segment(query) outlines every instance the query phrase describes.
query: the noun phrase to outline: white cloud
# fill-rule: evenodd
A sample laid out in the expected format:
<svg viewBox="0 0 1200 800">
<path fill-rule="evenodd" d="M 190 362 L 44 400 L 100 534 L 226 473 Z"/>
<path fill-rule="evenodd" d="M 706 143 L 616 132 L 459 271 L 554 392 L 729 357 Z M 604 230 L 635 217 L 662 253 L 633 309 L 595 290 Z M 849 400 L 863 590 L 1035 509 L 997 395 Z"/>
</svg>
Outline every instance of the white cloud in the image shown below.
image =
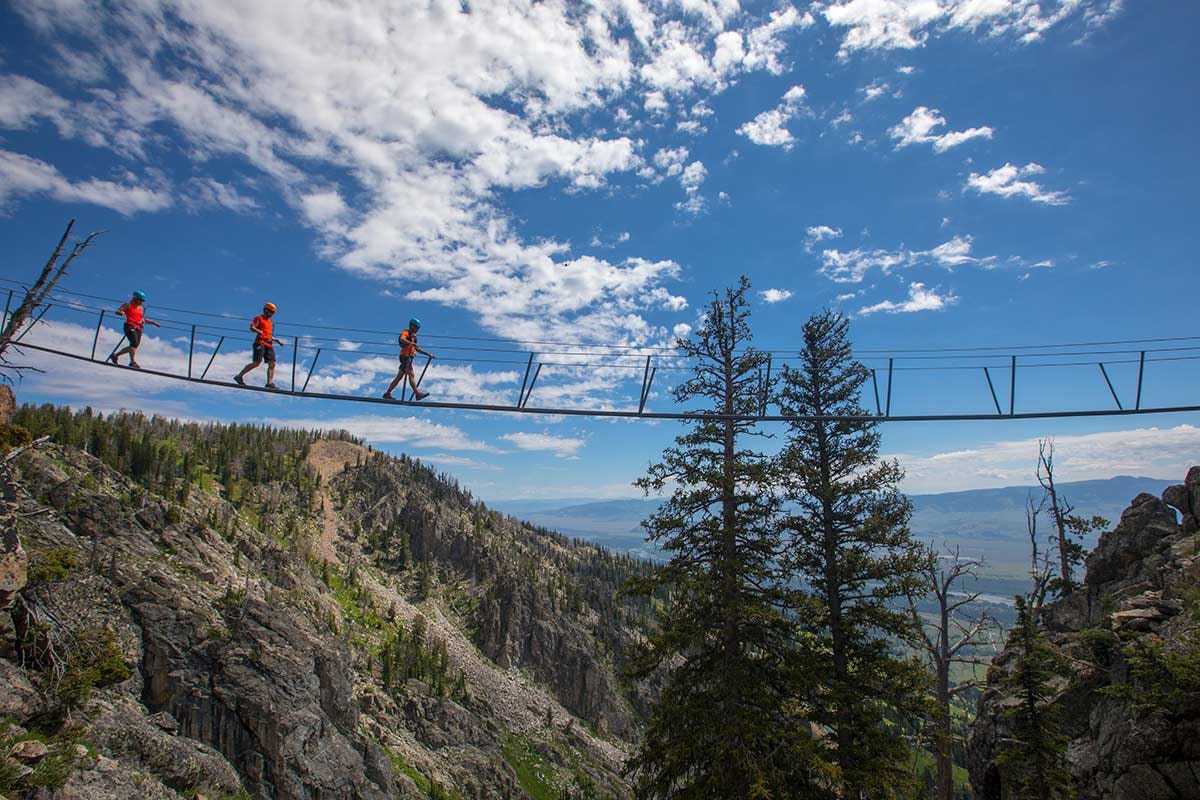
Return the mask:
<svg viewBox="0 0 1200 800">
<path fill-rule="evenodd" d="M 957 236 L 928 250 L 855 249 L 847 251 L 827 248 L 821 252 L 822 265 L 817 272 L 837 283 L 860 283 L 871 270 L 878 269 L 886 275 L 895 269 L 930 263 L 948 269 L 968 263 L 991 269 L 998 264 L 995 256 L 977 257 L 971 255 L 973 239 L 969 236 Z"/>
<path fill-rule="evenodd" d="M 811 243 L 822 241 L 826 239 L 839 238 L 843 235 L 842 229 L 824 225 L 806 227 L 806 233 L 807 241 Z"/>
<path fill-rule="evenodd" d="M 884 95 L 890 90 L 890 86 L 885 82 L 877 80 L 866 86 L 860 87 L 858 91 L 864 95 L 863 102 L 870 102 Z"/>
<path fill-rule="evenodd" d="M 796 140 L 785 126 L 793 119 L 807 110 L 805 105 L 806 89 L 800 85 L 793 85 L 783 96 L 779 105 L 773 109 L 758 114 L 754 119 L 739 126 L 737 133 L 747 137 L 754 143 L 765 146 L 779 146 L 789 150 Z"/>
<path fill-rule="evenodd" d="M 1168 428 L 1146 428 L 1055 437 L 1055 477 L 1062 482 L 1109 478 L 1120 474 L 1182 480 L 1189 467 L 1197 463 L 1200 450 L 1200 428 L 1186 424 Z M 994 441 L 969 449 L 929 454 L 892 453 L 906 470 L 905 490 L 911 492 L 940 492 L 1036 483 L 1032 468 L 1037 462 L 1038 446 L 1036 437 L 1022 440 Z"/>
<path fill-rule="evenodd" d="M 934 151 L 940 153 L 975 138 L 992 138 L 993 129 L 987 126 L 970 128 L 962 131 L 950 131 L 940 134 L 933 133 L 934 129 L 944 126 L 946 122 L 937 109 L 931 109 L 920 105 L 907 117 L 889 130 L 889 134 L 896 142 L 895 149 L 921 143 L 932 143 Z"/>
<path fill-rule="evenodd" d="M 171 206 L 173 201 L 169 192 L 159 187 L 147 187 L 140 184 L 136 176 L 127 173 L 122 183 L 92 178 L 76 183 L 65 177 L 53 165 L 21 154 L 0 150 L 0 206 L 24 195 L 47 194 L 61 202 L 80 202 L 106 207 L 126 216 L 141 212 L 157 211 Z"/>
<path fill-rule="evenodd" d="M 786 290 L 773 288 L 758 292 L 764 303 L 773 304 L 792 298 L 793 294 L 790 290 Z"/>
<path fill-rule="evenodd" d="M 1108 22 L 1120 9 L 1120 0 L 833 0 L 812 6 L 833 27 L 845 30 L 838 53 L 843 59 L 860 50 L 912 49 L 922 46 L 930 36 L 957 29 L 980 31 L 989 36 L 1011 36 L 1024 43 L 1036 41 L 1048 30 L 1081 11 L 1084 23 L 1093 28 Z"/>
<path fill-rule="evenodd" d="M 68 12 L 50 3 L 20 3 L 16 9 L 50 48 L 82 31 L 104 30 L 85 59 L 58 60 L 61 95 L 24 76 L 0 77 L 0 124 L 26 129 L 48 119 L 62 136 L 127 159 L 167 164 L 180 154 L 190 171 L 175 178 L 186 206 L 251 211 L 268 190 L 277 193 L 315 233 L 317 252 L 361 277 L 406 288 L 405 299 L 441 303 L 473 314 L 483 331 L 532 338 L 611 339 L 615 330 L 632 346 L 664 341 L 670 331 L 647 321 L 647 312 L 671 303 L 665 288 L 680 272 L 672 260 L 579 258 L 568 243 L 515 225 L 501 198 L 505 190 L 591 191 L 632 175 L 651 181 L 640 140 L 576 126 L 571 116 L 612 108 L 618 130 L 636 130 L 644 114 L 665 115 L 690 107 L 694 122 L 712 114 L 703 101 L 749 71 L 783 72 L 790 33 L 813 24 L 813 16 L 789 6 L 773 11 L 743 11 L 734 0 L 687 0 L 670 7 L 623 0 L 576 7 L 569 4 L 380 4 L 371 0 L 312 0 L 300 15 L 288 0 L 263 0 L 241 8 L 218 3 L 185 3 L 165 11 L 157 4 L 73 5 Z M 82 181 L 24 156 L 7 154 L 0 172 L 0 192 L 7 201 L 34 194 L 105 205 L 127 214 L 171 205 L 170 174 L 161 183 L 129 175 Z M 702 207 L 696 167 L 681 207 L 693 212 Z M 232 162 L 253 184 L 216 172 Z M 701 131 L 685 119 L 681 131 Z"/>
<path fill-rule="evenodd" d="M 259 207 L 255 199 L 241 193 L 237 188 L 211 178 L 195 178 L 189 181 L 181 198 L 184 206 L 193 210 L 209 208 L 221 208 L 239 213 L 251 212 Z"/>
<path fill-rule="evenodd" d="M 1004 197 L 1026 197 L 1034 202 L 1049 205 L 1067 205 L 1071 198 L 1064 192 L 1046 190 L 1038 183 L 1027 178 L 1046 172 L 1040 164 L 1030 163 L 1020 167 L 1006 162 L 1003 166 L 996 168 L 986 174 L 970 173 L 966 186 L 982 194 L 994 194 Z"/>
<path fill-rule="evenodd" d="M 574 458 L 587 441 L 577 438 L 556 436 L 545 433 L 530 433 L 518 432 L 501 435 L 500 439 L 510 442 L 519 449 L 525 451 L 549 451 L 559 458 Z"/>
<path fill-rule="evenodd" d="M 707 175 L 707 171 L 702 162 L 694 161 L 685 168 L 680 177 L 680 182 L 686 192 L 686 199 L 676 204 L 676 208 L 692 214 L 698 214 L 706 207 L 705 199 L 699 194 L 699 190 Z"/>
<path fill-rule="evenodd" d="M 858 316 L 866 316 L 876 312 L 899 313 L 908 313 L 924 311 L 938 311 L 957 302 L 958 298 L 952 294 L 939 294 L 937 288 L 929 289 L 921 283 L 915 282 L 910 285 L 907 299 L 899 301 L 885 301 L 859 309 Z"/>
</svg>

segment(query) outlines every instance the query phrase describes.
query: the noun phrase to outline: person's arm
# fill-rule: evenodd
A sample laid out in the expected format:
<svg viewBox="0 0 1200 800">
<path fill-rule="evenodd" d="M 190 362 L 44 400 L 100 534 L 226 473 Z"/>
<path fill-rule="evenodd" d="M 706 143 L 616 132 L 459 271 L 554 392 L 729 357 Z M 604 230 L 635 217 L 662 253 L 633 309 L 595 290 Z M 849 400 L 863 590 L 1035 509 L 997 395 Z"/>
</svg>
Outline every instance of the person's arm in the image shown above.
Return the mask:
<svg viewBox="0 0 1200 800">
<path fill-rule="evenodd" d="M 421 354 L 426 356 L 431 359 L 436 358 L 437 357 L 418 346 L 415 347 L 415 351 Z"/>
<path fill-rule="evenodd" d="M 156 327 L 161 327 L 159 323 L 146 317 L 144 320 L 145 324 L 152 325 Z"/>
<path fill-rule="evenodd" d="M 273 344 L 277 344 L 281 346 L 286 346 L 286 343 L 282 340 L 273 337 L 272 342 Z"/>
<path fill-rule="evenodd" d="M 127 302 L 121 305 L 116 311 L 115 313 L 120 316 L 124 316 L 127 308 L 129 307 L 129 303 Z"/>
</svg>

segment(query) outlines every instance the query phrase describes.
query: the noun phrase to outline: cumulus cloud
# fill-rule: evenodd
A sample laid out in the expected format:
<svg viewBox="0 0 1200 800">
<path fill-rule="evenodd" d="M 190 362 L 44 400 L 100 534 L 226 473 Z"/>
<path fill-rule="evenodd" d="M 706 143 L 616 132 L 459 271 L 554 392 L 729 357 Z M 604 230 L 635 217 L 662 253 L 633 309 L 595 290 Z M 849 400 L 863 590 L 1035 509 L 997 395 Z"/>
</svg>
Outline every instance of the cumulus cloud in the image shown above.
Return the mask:
<svg viewBox="0 0 1200 800">
<path fill-rule="evenodd" d="M 1034 162 L 1021 167 L 1006 162 L 1003 166 L 996 168 L 985 174 L 971 173 L 968 178 L 966 188 L 974 190 L 982 194 L 993 194 L 1003 197 L 1025 197 L 1035 202 L 1047 205 L 1067 205 L 1071 198 L 1064 192 L 1047 190 L 1035 181 L 1027 179 L 1045 172 L 1045 168 Z"/>
<path fill-rule="evenodd" d="M 839 51 L 841 57 L 846 58 L 856 51 L 899 49 L 912 49 L 922 46 L 929 37 L 957 29 L 980 31 L 992 37 L 1009 36 L 1026 43 L 1038 40 L 1049 30 L 1073 16 L 1081 17 L 1089 29 L 1107 23 L 1121 8 L 1121 0 L 964 0 L 832 0 L 812 7 L 834 28 L 844 31 Z"/>
<path fill-rule="evenodd" d="M 927 288 L 923 283 L 915 282 L 909 285 L 908 298 L 898 301 L 886 300 L 879 303 L 861 308 L 857 312 L 859 316 L 866 316 L 877 312 L 896 313 L 908 313 L 924 311 L 938 311 L 957 302 L 958 298 L 952 294 L 940 294 L 937 288 Z"/>
<path fill-rule="evenodd" d="M 784 95 L 779 105 L 758 115 L 752 120 L 743 124 L 737 129 L 737 133 L 747 137 L 754 143 L 765 146 L 778 146 L 787 149 L 793 146 L 795 139 L 785 126 L 793 119 L 806 111 L 805 99 L 806 91 L 802 85 L 794 85 Z"/>
<path fill-rule="evenodd" d="M 789 290 L 771 288 L 759 292 L 760 296 L 765 303 L 772 304 L 786 300 L 792 297 L 793 293 Z"/>
<path fill-rule="evenodd" d="M 940 153 L 975 138 L 993 138 L 993 129 L 987 126 L 975 127 L 960 131 L 949 131 L 935 135 L 934 130 L 947 124 L 937 109 L 931 109 L 924 106 L 919 106 L 901 122 L 889 129 L 889 134 L 896 142 L 895 146 L 897 150 L 910 145 L 922 143 L 931 143 L 934 151 Z"/>
<path fill-rule="evenodd" d="M 508 441 L 522 451 L 544 451 L 553 453 L 557 458 L 571 458 L 576 456 L 578 452 L 586 443 L 585 439 L 577 438 L 556 436 L 545 433 L 532 433 L 519 432 L 501 435 L 500 439 Z"/>
<path fill-rule="evenodd" d="M 219 4 L 74 6 L 69 14 L 47 3 L 19 3 L 15 9 L 49 48 L 83 30 L 103 30 L 86 58 L 57 61 L 62 95 L 23 75 L 0 77 L 0 126 L 27 129 L 48 120 L 61 136 L 129 159 L 167 165 L 176 154 L 203 172 L 176 176 L 183 189 L 173 202 L 168 172 L 161 184 L 133 174 L 84 179 L 59 174 L 53 166 L 10 152 L 0 167 L 0 193 L 6 203 L 34 194 L 105 205 L 127 214 L 170 206 L 252 211 L 272 190 L 316 233 L 318 252 L 346 270 L 388 286 L 403 286 L 407 297 L 465 309 L 488 332 L 530 339 L 558 336 L 609 341 L 617 330 L 627 345 L 664 342 L 670 330 L 647 322 L 649 312 L 680 303 L 666 288 L 680 272 L 672 260 L 580 258 L 570 243 L 518 228 L 502 204 L 506 190 L 591 191 L 633 174 L 647 179 L 644 143 L 619 132 L 637 128 L 639 115 L 693 109 L 679 130 L 696 134 L 711 111 L 702 101 L 749 71 L 783 72 L 790 33 L 815 23 L 812 15 L 790 6 L 767 12 L 745 11 L 729 0 L 686 0 L 669 8 L 625 2 L 576 8 L 561 4 L 382 5 L 368 0 L 315 0 L 299 15 L 287 0 L 264 0 L 239 9 Z M 703 163 L 679 159 L 685 211 L 702 209 Z M 574 117 L 613 107 L 617 134 L 574 126 Z M 254 193 L 228 174 L 231 165 L 254 180 Z"/>
</svg>

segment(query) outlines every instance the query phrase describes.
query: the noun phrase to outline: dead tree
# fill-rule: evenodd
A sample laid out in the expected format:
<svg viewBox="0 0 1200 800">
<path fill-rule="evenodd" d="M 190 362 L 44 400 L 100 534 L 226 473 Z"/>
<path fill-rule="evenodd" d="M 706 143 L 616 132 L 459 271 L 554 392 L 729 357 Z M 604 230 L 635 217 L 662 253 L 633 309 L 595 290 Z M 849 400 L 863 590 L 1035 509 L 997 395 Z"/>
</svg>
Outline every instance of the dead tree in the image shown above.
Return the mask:
<svg viewBox="0 0 1200 800">
<path fill-rule="evenodd" d="M 1052 440 L 1039 440 L 1039 454 L 1036 474 L 1039 483 L 1045 491 L 1053 524 L 1060 565 L 1059 578 L 1057 586 L 1062 594 L 1069 593 L 1073 587 L 1072 564 L 1072 542 L 1068 536 L 1066 520 L 1073 508 L 1064 497 L 1060 496 L 1054 482 L 1054 445 Z"/>
<path fill-rule="evenodd" d="M 944 556 L 929 565 L 924 575 L 927 587 L 937 604 L 937 618 L 931 625 L 926 624 L 918 611 L 916 597 L 908 597 L 909 608 L 916 627 L 922 634 L 919 642 L 934 668 L 935 676 L 935 716 L 933 722 L 937 783 L 934 797 L 938 800 L 953 800 L 953 726 L 950 704 L 956 695 L 979 684 L 974 679 L 952 685 L 951 671 L 954 664 L 980 665 L 986 662 L 970 653 L 975 648 L 995 644 L 987 634 L 993 629 L 994 620 L 986 611 L 973 615 L 960 615 L 960 610 L 979 599 L 981 592 L 962 591 L 957 585 L 966 577 L 977 578 L 977 571 L 983 564 L 982 560 L 962 557 L 958 545 L 951 549 L 947 544 Z"/>
<path fill-rule="evenodd" d="M 1035 620 L 1040 612 L 1052 582 L 1052 570 L 1050 553 L 1042 554 L 1039 547 L 1037 527 L 1038 517 L 1045 509 L 1046 499 L 1045 495 L 1035 504 L 1032 495 L 1027 496 L 1025 512 L 1028 533 L 1031 544 L 1031 563 L 1030 572 L 1032 585 L 1028 599 L 1028 607 Z"/>
<path fill-rule="evenodd" d="M 67 257 L 59 263 L 75 221 L 70 220 L 58 244 L 33 285 L 27 289 L 16 309 L 0 331 L 0 378 L 11 382 L 10 370 L 18 375 L 27 370 L 40 371 L 31 366 L 13 364 L 8 358 L 9 347 L 16 349 L 26 323 L 39 309 L 44 307 L 48 296 L 58 282 L 66 273 L 74 259 L 92 245 L 101 232 L 93 232 L 81 240 L 76 241 Z M 35 324 L 40 317 L 34 319 Z"/>
</svg>

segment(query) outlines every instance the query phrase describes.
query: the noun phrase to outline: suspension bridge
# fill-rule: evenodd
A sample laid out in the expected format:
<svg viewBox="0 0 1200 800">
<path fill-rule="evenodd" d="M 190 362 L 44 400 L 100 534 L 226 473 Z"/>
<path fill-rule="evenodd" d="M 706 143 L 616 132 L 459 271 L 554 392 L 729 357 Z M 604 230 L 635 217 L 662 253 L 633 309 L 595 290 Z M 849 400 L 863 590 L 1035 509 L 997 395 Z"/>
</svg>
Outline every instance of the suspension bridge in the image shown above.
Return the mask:
<svg viewBox="0 0 1200 800">
<path fill-rule="evenodd" d="M 765 350 L 767 361 L 760 378 L 755 413 L 726 414 L 649 407 L 658 373 L 691 371 L 692 367 L 676 348 L 626 346 L 423 334 L 422 341 L 436 341 L 439 362 L 515 370 L 523 379 L 511 403 L 412 400 L 405 386 L 399 399 L 308 390 L 322 357 L 397 356 L 394 332 L 307 323 L 276 324 L 277 333 L 291 337 L 292 364 L 277 390 L 208 377 L 219 354 L 235 343 L 244 350 L 251 337 L 246 321 L 228 315 L 154 305 L 154 316 L 175 343 L 187 338 L 187 359 L 175 369 L 141 368 L 138 373 L 193 384 L 314 399 L 399 406 L 527 414 L 663 420 L 728 419 L 785 422 L 808 420 L 866 420 L 889 422 L 1002 420 L 1142 415 L 1200 411 L 1200 381 L 1188 380 L 1182 396 L 1161 404 L 1144 402 L 1150 390 L 1148 375 L 1157 364 L 1200 367 L 1200 336 L 994 347 L 959 347 L 891 350 L 855 349 L 855 358 L 871 369 L 862 404 L 875 411 L 866 415 L 817 417 L 788 414 L 774 405 L 767 390 L 774 369 L 799 360 L 796 350 Z M 121 301 L 58 288 L 13 339 L 11 346 L 88 363 L 99 368 L 129 370 L 107 360 L 122 343 L 120 332 L 104 325 L 121 321 L 112 312 Z M 537 405 L 532 400 L 540 377 L 558 372 L 569 376 L 597 369 L 614 370 L 637 396 L 637 406 L 598 408 Z M 1018 389 L 1054 373 L 1060 382 L 1067 371 L 1066 394 L 1093 402 L 1070 408 L 1028 407 L 1018 401 Z M 934 406 L 938 387 L 954 374 L 962 396 L 963 379 L 973 373 L 978 395 L 972 409 L 911 409 L 914 402 Z M 91 348 L 67 348 L 52 330 L 55 323 L 75 325 L 91 332 Z M 920 373 L 933 377 L 922 387 L 911 386 L 905 398 L 910 410 L 900 413 L 893 411 L 898 376 Z M 20 282 L 0 278 L 9 288 L 0 330 L 7 324 L 13 301 L 24 295 Z M 1123 386 L 1114 370 L 1136 371 L 1136 379 Z M 428 358 L 420 372 L 419 386 L 431 365 Z M 1099 407 L 1097 396 L 1110 401 Z M 281 360 L 277 371 L 290 367 Z"/>
</svg>

